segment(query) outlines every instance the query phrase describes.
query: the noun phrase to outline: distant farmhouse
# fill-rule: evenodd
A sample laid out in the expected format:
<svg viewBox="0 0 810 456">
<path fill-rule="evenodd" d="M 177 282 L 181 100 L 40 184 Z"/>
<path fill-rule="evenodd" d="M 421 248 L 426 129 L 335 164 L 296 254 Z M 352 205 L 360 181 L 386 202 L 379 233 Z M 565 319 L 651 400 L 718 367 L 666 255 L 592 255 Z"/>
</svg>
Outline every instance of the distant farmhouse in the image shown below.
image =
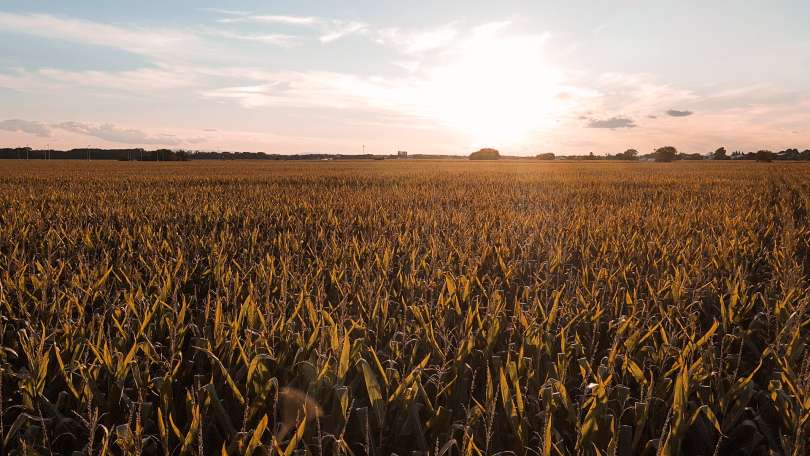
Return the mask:
<svg viewBox="0 0 810 456">
<path fill-rule="evenodd" d="M 408 152 L 406 151 L 398 151 L 397 154 L 397 158 L 400 159 L 407 159 L 408 157 Z"/>
</svg>

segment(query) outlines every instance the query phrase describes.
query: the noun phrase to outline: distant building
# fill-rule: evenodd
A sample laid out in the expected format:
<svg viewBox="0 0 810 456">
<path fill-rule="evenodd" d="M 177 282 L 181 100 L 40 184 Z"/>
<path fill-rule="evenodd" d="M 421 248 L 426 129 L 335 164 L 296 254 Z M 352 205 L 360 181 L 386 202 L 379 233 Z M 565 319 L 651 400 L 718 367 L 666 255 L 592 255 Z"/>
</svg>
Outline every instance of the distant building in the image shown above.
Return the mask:
<svg viewBox="0 0 810 456">
<path fill-rule="evenodd" d="M 397 158 L 400 159 L 407 159 L 408 157 L 408 152 L 406 151 L 398 151 L 397 154 Z"/>
</svg>

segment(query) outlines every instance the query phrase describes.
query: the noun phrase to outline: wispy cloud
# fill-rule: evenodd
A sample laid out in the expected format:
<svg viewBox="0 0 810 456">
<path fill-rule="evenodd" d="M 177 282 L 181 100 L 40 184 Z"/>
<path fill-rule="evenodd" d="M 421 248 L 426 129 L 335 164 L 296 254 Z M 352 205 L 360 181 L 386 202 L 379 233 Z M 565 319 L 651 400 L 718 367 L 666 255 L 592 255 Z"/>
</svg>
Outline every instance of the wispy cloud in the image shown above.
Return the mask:
<svg viewBox="0 0 810 456">
<path fill-rule="evenodd" d="M 48 96 L 61 103 L 79 103 L 91 109 L 95 99 L 119 98 L 129 117 L 150 116 L 142 103 L 126 104 L 127 99 L 164 98 L 187 117 L 177 121 L 184 125 L 199 113 L 187 111 L 206 104 L 213 114 L 199 114 L 209 127 L 218 119 L 232 116 L 255 126 L 276 108 L 305 108 L 308 124 L 301 126 L 301 141 L 322 146 L 317 137 L 329 137 L 332 127 L 316 125 L 312 118 L 330 119 L 329 125 L 361 125 L 387 133 L 394 129 L 428 126 L 451 137 L 499 141 L 504 138 L 542 138 L 573 149 L 565 152 L 596 150 L 595 143 L 614 144 L 618 152 L 632 136 L 634 144 L 670 142 L 689 147 L 733 137 L 745 144 L 780 139 L 773 132 L 785 132 L 786 140 L 795 141 L 794 131 L 805 132 L 810 119 L 810 105 L 805 88 L 776 82 L 734 87 L 731 83 L 695 88 L 680 84 L 673 75 L 621 72 L 598 74 L 588 67 L 567 68 L 559 50 L 572 46 L 559 35 L 523 28 L 521 22 L 497 21 L 476 26 L 462 21 L 382 28 L 351 17 L 337 19 L 317 15 L 269 15 L 230 9 L 206 9 L 205 24 L 188 23 L 184 26 L 151 26 L 124 21 L 106 23 L 55 15 L 0 12 L 0 31 L 126 51 L 127 69 L 56 68 L 56 62 L 30 60 L 22 68 L 16 55 L 0 57 L 0 87 L 22 92 L 13 96 L 42 105 Z M 201 132 L 201 125 L 189 132 L 169 130 L 171 134 L 101 123 L 48 123 L 11 119 L 0 124 L 6 136 L 34 140 L 59 132 L 133 144 L 179 145 Z M 331 53 L 328 45 L 349 37 L 356 38 L 345 46 L 367 56 L 368 44 L 377 43 L 371 53 L 389 67 L 373 64 L 368 60 L 335 62 L 317 57 Z M 305 46 L 304 58 L 287 59 L 291 53 L 280 49 Z M 684 121 L 695 112 L 701 122 Z M 23 109 L 7 116 L 27 117 Z M 689 125 L 689 139 L 684 137 L 684 125 Z M 217 136 L 227 136 L 221 128 Z"/>
<path fill-rule="evenodd" d="M 347 36 L 367 31 L 367 25 L 360 22 L 353 22 L 333 21 L 330 25 L 324 28 L 325 32 L 318 39 L 323 43 L 330 43 Z"/>
<path fill-rule="evenodd" d="M 602 34 L 609 28 L 609 24 L 607 23 L 602 23 L 594 28 L 591 32 L 593 36 L 598 36 Z"/>
<path fill-rule="evenodd" d="M 72 121 L 57 123 L 49 123 L 18 119 L 0 120 L 0 130 L 14 132 L 24 133 L 41 138 L 51 138 L 57 130 L 96 138 L 115 143 L 134 145 L 175 146 L 200 142 L 203 138 L 181 138 L 173 134 L 161 133 L 149 133 L 138 129 L 121 127 L 108 123 L 98 124 Z"/>
<path fill-rule="evenodd" d="M 318 107 L 340 109 L 368 109 L 374 107 L 379 108 L 386 100 L 386 90 L 390 89 L 389 96 L 396 90 L 396 86 L 389 81 L 331 72 L 256 72 L 248 75 L 253 78 L 254 84 L 224 87 L 201 92 L 205 98 L 235 101 L 244 108 L 273 107 Z"/>
<path fill-rule="evenodd" d="M 154 57 L 176 56 L 181 51 L 190 52 L 202 46 L 198 37 L 191 33 L 175 30 L 117 26 L 79 19 L 67 18 L 44 14 L 19 14 L 0 12 L 0 29 L 36 36 L 82 43 L 99 46 L 114 47 L 134 53 Z"/>
<path fill-rule="evenodd" d="M 323 24 L 328 21 L 317 17 L 309 16 L 266 15 L 242 14 L 236 14 L 237 17 L 231 17 L 218 19 L 217 22 L 224 23 L 246 23 L 248 22 L 264 24 L 278 24 L 298 26 L 315 26 Z M 235 14 L 228 14 L 232 16 Z"/>
<path fill-rule="evenodd" d="M 17 119 L 10 119 L 8 120 L 0 121 L 0 130 L 26 133 L 39 137 L 51 137 L 51 129 L 45 124 L 40 122 Z"/>
<path fill-rule="evenodd" d="M 349 35 L 365 33 L 369 31 L 368 25 L 362 22 L 349 20 L 334 19 L 311 16 L 277 15 L 247 14 L 231 14 L 216 21 L 223 24 L 254 23 L 254 24 L 275 25 L 280 25 L 296 27 L 304 27 L 316 30 L 319 34 L 319 41 L 324 44 L 331 43 Z"/>
<path fill-rule="evenodd" d="M 693 114 L 693 112 L 688 110 L 677 110 L 671 109 L 666 111 L 666 115 L 673 117 L 685 117 L 689 116 Z"/>
<path fill-rule="evenodd" d="M 508 140 L 553 123 L 563 106 L 576 105 L 586 91 L 566 85 L 561 74 L 543 59 L 544 47 L 549 35 L 536 33 L 522 35 L 509 33 L 510 22 L 495 22 L 467 29 L 463 32 L 443 33 L 446 38 L 441 52 L 425 59 L 414 54 L 413 59 L 400 63 L 409 73 L 392 77 L 364 76 L 331 72 L 288 72 L 256 73 L 249 83 L 227 86 L 201 91 L 205 98 L 235 102 L 246 108 L 297 106 L 392 113 L 410 117 L 414 125 L 431 122 L 474 136 L 489 134 L 496 137 L 493 141 Z M 397 42 L 406 50 L 415 52 L 429 49 L 419 40 L 403 39 Z"/>
<path fill-rule="evenodd" d="M 211 13 L 216 14 L 231 16 L 245 16 L 250 14 L 250 12 L 242 10 L 236 10 L 216 8 L 202 8 L 199 10 Z"/>
<path fill-rule="evenodd" d="M 111 90 L 123 93 L 152 93 L 159 91 L 193 87 L 201 82 L 198 74 L 185 72 L 169 66 L 158 65 L 154 67 L 120 71 L 79 70 L 66 70 L 55 68 L 44 68 L 36 70 L 17 69 L 6 74 L 0 73 L 0 87 L 23 92 L 32 92 L 41 93 L 79 87 L 98 90 Z"/>
<path fill-rule="evenodd" d="M 186 74 L 167 68 L 145 68 L 122 71 L 98 71 L 94 70 L 74 71 L 47 68 L 36 71 L 37 75 L 51 81 L 76 86 L 83 86 L 94 88 L 114 89 L 125 92 L 148 92 L 158 90 L 165 90 L 192 87 L 199 82 L 197 75 L 191 74 Z"/>
<path fill-rule="evenodd" d="M 604 112 L 621 112 L 631 116 L 641 116 L 664 111 L 675 105 L 690 104 L 699 99 L 699 95 L 690 90 L 664 83 L 658 78 L 650 74 L 638 73 L 604 73 L 595 78 L 589 76 L 587 80 L 579 80 L 575 82 L 599 92 L 598 103 L 594 110 Z"/>
<path fill-rule="evenodd" d="M 601 128 L 606 129 L 629 128 L 633 128 L 637 126 L 633 120 L 628 118 L 622 117 L 614 117 L 606 119 L 590 119 L 587 125 L 588 128 Z"/>
<path fill-rule="evenodd" d="M 233 32 L 225 30 L 209 30 L 209 34 L 227 39 L 233 40 L 253 42 L 271 45 L 286 48 L 295 46 L 301 44 L 301 38 L 293 35 L 272 33 L 270 34 L 245 34 Z"/>
<path fill-rule="evenodd" d="M 54 128 L 58 128 L 70 132 L 94 137 L 111 142 L 134 145 L 145 145 L 174 146 L 186 143 L 191 143 L 199 141 L 199 139 L 181 139 L 172 134 L 150 134 L 141 130 L 130 128 L 123 128 L 109 123 L 101 124 L 96 124 L 72 121 L 70 122 L 64 122 L 54 125 Z"/>
<path fill-rule="evenodd" d="M 419 54 L 439 49 L 445 48 L 449 45 L 457 38 L 460 33 L 456 23 L 450 23 L 432 29 L 412 31 L 395 28 L 387 28 L 378 31 L 375 41 L 384 45 L 392 45 L 401 52 L 407 54 Z"/>
</svg>

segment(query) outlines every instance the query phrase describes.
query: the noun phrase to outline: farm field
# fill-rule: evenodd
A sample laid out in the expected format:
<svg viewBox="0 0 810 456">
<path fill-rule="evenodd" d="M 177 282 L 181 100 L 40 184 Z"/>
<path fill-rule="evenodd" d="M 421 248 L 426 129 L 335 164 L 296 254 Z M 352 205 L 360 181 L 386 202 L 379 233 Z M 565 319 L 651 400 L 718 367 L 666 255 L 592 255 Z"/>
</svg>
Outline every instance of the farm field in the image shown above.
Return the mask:
<svg viewBox="0 0 810 456">
<path fill-rule="evenodd" d="M 162 163 L 3 161 L 0 168 L 0 454 L 225 454 L 642 455 L 804 455 L 810 451 L 810 165 L 798 163 L 577 163 L 518 161 L 386 161 L 326 162 L 208 162 Z"/>
</svg>

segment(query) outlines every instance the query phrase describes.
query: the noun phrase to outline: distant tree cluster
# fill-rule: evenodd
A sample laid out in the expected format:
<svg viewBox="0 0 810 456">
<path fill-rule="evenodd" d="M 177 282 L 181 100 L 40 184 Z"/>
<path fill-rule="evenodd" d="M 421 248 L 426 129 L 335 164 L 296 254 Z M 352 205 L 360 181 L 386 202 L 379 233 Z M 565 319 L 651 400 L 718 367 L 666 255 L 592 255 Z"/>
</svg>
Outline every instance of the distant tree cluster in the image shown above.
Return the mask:
<svg viewBox="0 0 810 456">
<path fill-rule="evenodd" d="M 640 160 L 662 162 L 697 160 L 748 160 L 764 162 L 777 161 L 810 161 L 810 148 L 803 151 L 795 148 L 783 150 L 775 153 L 768 150 L 761 150 L 754 152 L 745 152 L 737 151 L 729 155 L 724 147 L 720 147 L 713 152 L 707 154 L 679 152 L 674 146 L 665 146 L 656 149 L 651 154 L 640 155 L 636 149 L 629 149 L 622 153 L 601 155 L 596 155 L 592 152 L 584 156 L 558 156 L 557 159 L 602 160 Z M 554 154 L 541 154 L 545 156 Z M 540 158 L 539 154 L 536 158 Z"/>
<path fill-rule="evenodd" d="M 160 150 L 147 150 L 139 148 L 125 149 L 113 149 L 83 148 L 67 150 L 55 150 L 33 149 L 29 147 L 20 148 L 0 148 L 0 159 L 43 160 L 49 159 L 60 160 L 108 160 L 131 161 L 176 161 L 199 160 L 381 160 L 398 158 L 398 154 L 334 154 L 322 153 L 300 154 L 270 154 L 263 152 L 200 151 L 159 149 Z M 463 159 L 467 157 L 457 155 L 423 154 L 408 154 L 407 159 Z"/>
<path fill-rule="evenodd" d="M 364 154 L 360 155 L 316 153 L 306 154 L 270 154 L 262 152 L 200 151 L 172 150 L 167 149 L 147 150 L 141 148 L 119 149 L 82 148 L 67 150 L 49 150 L 20 147 L 18 148 L 0 148 L 0 159 L 110 160 L 129 161 L 176 161 L 199 160 L 381 160 L 398 158 L 396 154 Z M 659 147 L 652 153 L 642 155 L 636 149 L 630 148 L 621 153 L 598 155 L 592 152 L 584 156 L 568 156 L 551 153 L 541 153 L 532 157 L 502 156 L 497 149 L 485 148 L 475 152 L 466 157 L 471 160 L 497 160 L 501 158 L 548 160 L 640 160 L 662 162 L 668 162 L 686 160 L 747 160 L 764 162 L 777 161 L 810 161 L 810 149 L 800 150 L 794 147 L 777 152 L 762 150 L 754 152 L 735 151 L 729 155 L 724 146 L 706 154 L 680 152 L 673 146 Z M 465 159 L 458 155 L 408 154 L 408 159 Z"/>
<path fill-rule="evenodd" d="M 787 149 L 777 152 L 773 152 L 769 150 L 760 150 L 756 152 L 745 152 L 737 151 L 731 154 L 730 159 L 735 160 L 753 160 L 763 162 L 768 162 L 776 160 L 783 161 L 810 161 L 810 148 L 800 152 L 796 147 L 791 149 Z"/>
<path fill-rule="evenodd" d="M 678 158 L 678 152 L 676 148 L 672 146 L 667 146 L 656 149 L 653 154 L 653 158 L 654 158 L 656 162 L 672 162 Z"/>
<path fill-rule="evenodd" d="M 195 151 L 191 153 L 191 157 L 195 160 L 231 160 L 254 159 L 272 159 L 272 157 L 263 152 L 233 152 L 225 151 L 227 152 L 211 151 Z"/>
<path fill-rule="evenodd" d="M 189 154 L 183 150 L 175 151 L 167 149 L 145 150 L 140 148 L 124 149 L 114 149 L 80 148 L 63 151 L 57 150 L 33 149 L 28 147 L 0 149 L 0 159 L 42 159 L 65 160 L 107 160 L 130 161 L 185 161 L 190 159 Z"/>
<path fill-rule="evenodd" d="M 636 160 L 638 156 L 638 151 L 634 149 L 628 149 L 624 152 L 619 154 L 616 154 L 616 158 L 622 160 Z"/>
<path fill-rule="evenodd" d="M 472 153 L 469 157 L 470 160 L 496 160 L 500 158 L 500 154 L 498 150 L 490 148 L 484 148 Z"/>
</svg>

